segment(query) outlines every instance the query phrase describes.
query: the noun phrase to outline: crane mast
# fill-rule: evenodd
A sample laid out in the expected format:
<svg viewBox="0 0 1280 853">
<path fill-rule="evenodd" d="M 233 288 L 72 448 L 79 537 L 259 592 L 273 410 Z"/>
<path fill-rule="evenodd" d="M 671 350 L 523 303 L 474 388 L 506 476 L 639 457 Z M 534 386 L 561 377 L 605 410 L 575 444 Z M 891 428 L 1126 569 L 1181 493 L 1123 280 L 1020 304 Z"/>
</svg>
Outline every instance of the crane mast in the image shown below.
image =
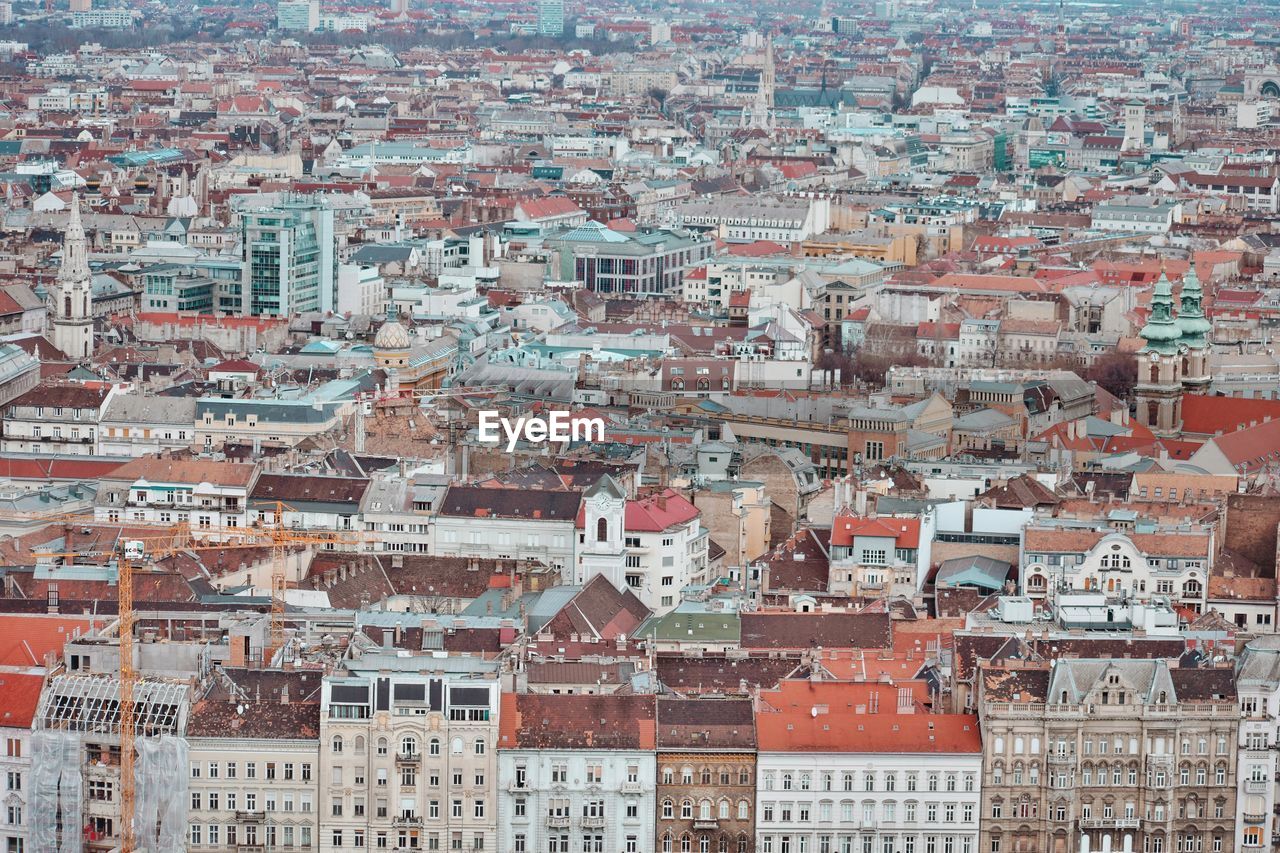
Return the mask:
<svg viewBox="0 0 1280 853">
<path fill-rule="evenodd" d="M 121 818 L 122 853 L 132 853 L 135 848 L 135 751 L 135 711 L 134 704 L 137 675 L 134 663 L 133 563 L 123 555 L 118 564 L 118 622 L 120 665 L 119 698 Z"/>
</svg>

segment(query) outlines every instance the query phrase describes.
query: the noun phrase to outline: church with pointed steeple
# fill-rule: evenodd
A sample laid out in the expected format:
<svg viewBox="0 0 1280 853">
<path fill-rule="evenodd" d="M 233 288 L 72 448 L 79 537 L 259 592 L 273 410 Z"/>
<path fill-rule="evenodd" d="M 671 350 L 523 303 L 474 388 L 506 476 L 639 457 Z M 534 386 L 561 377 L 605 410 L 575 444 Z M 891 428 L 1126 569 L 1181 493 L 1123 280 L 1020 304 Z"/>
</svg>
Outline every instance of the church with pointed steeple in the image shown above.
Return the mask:
<svg viewBox="0 0 1280 853">
<path fill-rule="evenodd" d="M 81 220 L 80 201 L 77 195 L 73 201 L 67 227 L 64 236 L 61 265 L 56 281 L 48 292 L 47 320 L 49 327 L 48 338 L 55 347 L 73 360 L 88 360 L 93 352 L 92 277 L 88 261 L 87 237 Z"/>
<path fill-rule="evenodd" d="M 1182 395 L 1207 393 L 1212 379 L 1208 361 L 1209 339 L 1212 326 L 1202 310 L 1203 293 L 1193 261 L 1183 279 L 1179 311 L 1175 304 L 1172 284 L 1163 270 L 1155 285 L 1149 318 L 1139 333 L 1144 342 L 1137 355 L 1138 365 L 1135 393 L 1137 420 L 1161 437 L 1175 437 L 1182 431 Z"/>
</svg>

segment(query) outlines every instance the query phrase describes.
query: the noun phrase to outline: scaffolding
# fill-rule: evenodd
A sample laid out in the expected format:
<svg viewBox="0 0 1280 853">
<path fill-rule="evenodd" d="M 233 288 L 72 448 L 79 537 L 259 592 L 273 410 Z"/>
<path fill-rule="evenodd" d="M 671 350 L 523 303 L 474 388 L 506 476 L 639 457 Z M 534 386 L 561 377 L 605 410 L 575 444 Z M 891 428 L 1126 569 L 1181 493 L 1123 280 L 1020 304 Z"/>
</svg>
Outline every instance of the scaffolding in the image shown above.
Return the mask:
<svg viewBox="0 0 1280 853">
<path fill-rule="evenodd" d="M 51 679 L 38 704 L 33 739 L 33 842 L 35 850 L 77 853 L 82 849 L 83 797 L 82 767 L 86 761 L 86 741 L 121 746 L 120 680 L 116 676 L 64 674 Z M 188 750 L 184 735 L 190 704 L 190 687 L 184 683 L 161 681 L 136 681 L 133 692 L 133 743 L 139 759 L 133 765 L 133 780 L 138 802 L 131 815 L 121 813 L 118 831 L 121 838 L 132 837 L 135 850 L 158 853 L 182 850 L 188 810 Z M 121 778 L 117 788 L 123 792 L 125 779 Z M 129 768 L 121 761 L 120 774 Z M 123 825 L 132 816 L 132 827 Z"/>
<path fill-rule="evenodd" d="M 79 735 L 70 731 L 37 731 L 32 736 L 31 841 L 36 851 L 56 851 L 60 853 L 78 853 L 83 848 L 80 828 L 83 795 L 80 758 L 81 747 Z M 57 840 L 61 829 L 61 843 Z"/>
</svg>

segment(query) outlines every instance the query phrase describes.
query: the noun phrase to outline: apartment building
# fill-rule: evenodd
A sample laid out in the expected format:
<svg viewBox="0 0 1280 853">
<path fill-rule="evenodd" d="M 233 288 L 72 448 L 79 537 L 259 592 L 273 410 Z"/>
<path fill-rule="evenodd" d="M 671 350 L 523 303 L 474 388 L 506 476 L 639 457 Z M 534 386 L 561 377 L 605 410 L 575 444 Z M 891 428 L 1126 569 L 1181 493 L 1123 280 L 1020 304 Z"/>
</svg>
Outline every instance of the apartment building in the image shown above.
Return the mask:
<svg viewBox="0 0 1280 853">
<path fill-rule="evenodd" d="M 435 553 L 444 556 L 468 556 L 512 560 L 532 559 L 542 561 L 561 570 L 567 583 L 574 563 L 575 522 L 581 501 L 581 493 L 574 491 L 548 491 L 519 488 L 490 488 L 478 486 L 450 486 L 441 500 L 434 522 Z"/>
<path fill-rule="evenodd" d="M 1098 522 L 1072 522 L 1045 519 L 1025 526 L 1022 536 L 1023 593 L 1034 598 L 1052 597 L 1058 590 L 1095 591 L 1147 601 L 1156 595 L 1199 612 L 1204 604 L 1213 557 L 1212 534 L 1208 530 L 1167 528 L 1145 520 L 1131 530 L 1119 530 Z"/>
<path fill-rule="evenodd" d="M 98 431 L 98 454 L 103 455 L 137 457 L 157 452 L 189 449 L 195 441 L 195 400 L 191 398 L 156 397 L 129 393 L 115 394 L 104 409 Z"/>
<path fill-rule="evenodd" d="M 673 489 L 667 489 L 639 500 L 628 500 L 618 484 L 605 474 L 584 496 L 577 520 L 578 555 L 574 583 L 584 584 L 597 575 L 604 575 L 616 587 L 629 589 L 646 607 L 657 613 L 666 613 L 679 603 L 681 590 L 690 585 L 703 583 L 706 579 L 709 542 L 708 532 L 701 524 L 701 513 L 688 499 Z"/>
<path fill-rule="evenodd" d="M 137 521 L 164 525 L 188 523 L 196 536 L 210 538 L 231 538 L 230 529 L 249 527 L 248 500 L 259 474 L 258 465 L 198 458 L 161 455 L 134 459 L 100 478 L 94 509 L 95 520 L 110 523 Z"/>
<path fill-rule="evenodd" d="M 982 850 L 1003 853 L 1059 853 L 1115 850 L 1172 853 L 1179 850 L 1224 851 L 1251 848 L 1235 846 L 1237 784 L 1236 761 L 1240 716 L 1232 672 L 1229 668 L 1182 669 L 1163 659 L 1062 659 L 1049 663 L 995 661 L 980 666 L 977 682 L 977 702 L 983 730 Z"/>
<path fill-rule="evenodd" d="M 30 791 L 34 781 L 31 775 L 31 730 L 44 682 L 44 675 L 8 672 L 3 675 L 3 722 L 0 726 L 0 778 L 3 784 L 3 801 L 0 806 L 0 849 L 7 853 L 22 853 L 31 849 L 29 836 L 30 804 Z"/>
<path fill-rule="evenodd" d="M 875 853 L 978 853 L 982 745 L 975 715 L 937 714 L 927 711 L 928 687 L 921 681 L 875 683 L 782 681 L 776 689 L 760 692 L 757 717 L 758 765 L 756 850 L 762 853 L 859 853 L 866 850 Z"/>
<path fill-rule="evenodd" d="M 1239 762 L 1237 777 L 1235 850 L 1265 849 L 1268 839 L 1274 839 L 1277 832 L 1277 784 L 1280 780 L 1280 762 L 1278 755 L 1277 721 L 1280 717 L 1280 635 L 1265 635 L 1249 641 L 1237 663 L 1235 674 L 1240 716 L 1237 758 Z"/>
<path fill-rule="evenodd" d="M 189 769 L 188 852 L 227 853 L 254 848 L 314 851 L 319 842 L 317 796 L 320 764 L 319 741 L 320 705 L 318 691 L 323 677 L 317 673 L 227 668 L 215 677 L 207 693 L 192 706 L 187 723 Z"/>
<path fill-rule="evenodd" d="M 655 844 L 655 697 L 640 695 L 571 695 L 503 694 L 500 721 L 497 791 L 501 837 L 498 849 L 512 853 L 570 853 L 648 853 L 662 848 Z"/>
<path fill-rule="evenodd" d="M 325 679 L 321 695 L 319 803 L 321 853 L 343 853 L 365 849 L 497 851 L 497 812 L 494 800 L 499 697 L 496 667 L 462 658 L 433 657 L 430 673 L 394 671 L 396 660 L 375 656 L 365 661 L 370 669 Z"/>
<path fill-rule="evenodd" d="M 39 385 L 14 398 L 5 409 L 0 432 L 0 451 L 49 455 L 93 455 L 96 450 L 99 424 L 117 390 L 115 386 L 89 385 L 60 383 Z"/>
<path fill-rule="evenodd" d="M 711 853 L 749 853 L 755 850 L 755 721 L 752 701 L 744 699 L 657 699 L 657 838 L 661 850 L 694 849 Z"/>
</svg>

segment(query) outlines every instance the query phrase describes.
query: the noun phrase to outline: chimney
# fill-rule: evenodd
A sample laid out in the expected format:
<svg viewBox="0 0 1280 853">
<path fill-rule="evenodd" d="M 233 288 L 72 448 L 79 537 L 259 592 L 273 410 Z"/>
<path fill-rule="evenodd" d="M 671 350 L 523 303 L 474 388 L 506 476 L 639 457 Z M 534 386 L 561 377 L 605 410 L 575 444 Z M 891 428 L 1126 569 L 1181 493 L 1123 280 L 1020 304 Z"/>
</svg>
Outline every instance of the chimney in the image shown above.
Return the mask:
<svg viewBox="0 0 1280 853">
<path fill-rule="evenodd" d="M 657 505 L 660 510 L 665 511 L 667 508 L 667 496 L 665 491 L 657 494 Z"/>
</svg>

